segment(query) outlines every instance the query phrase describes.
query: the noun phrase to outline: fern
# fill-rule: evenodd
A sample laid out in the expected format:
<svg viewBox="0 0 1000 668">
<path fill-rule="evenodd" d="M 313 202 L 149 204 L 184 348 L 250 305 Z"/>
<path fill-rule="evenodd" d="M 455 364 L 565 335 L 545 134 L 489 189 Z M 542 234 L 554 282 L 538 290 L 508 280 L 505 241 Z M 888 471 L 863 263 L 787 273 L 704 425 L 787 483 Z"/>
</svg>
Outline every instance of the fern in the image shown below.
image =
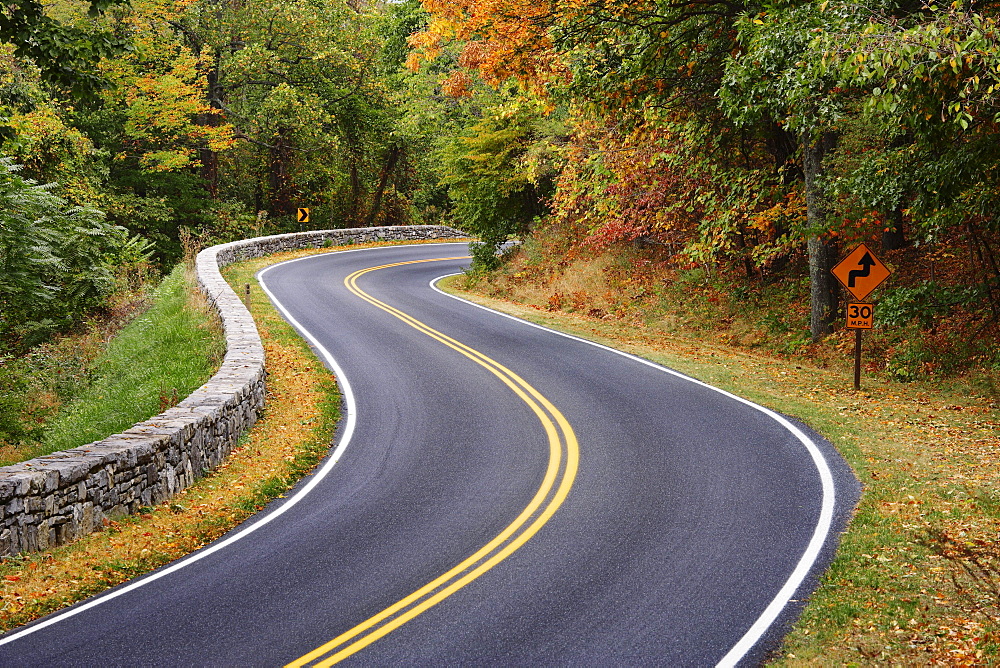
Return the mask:
<svg viewBox="0 0 1000 668">
<path fill-rule="evenodd" d="M 40 184 L 19 175 L 20 167 L 7 158 L 0 158 L 0 351 L 22 349 L 42 340 L 54 331 L 70 327 L 88 312 L 100 306 L 115 286 L 115 271 L 118 266 L 132 262 L 148 261 L 151 251 L 147 242 L 129 237 L 124 229 L 108 222 L 102 212 L 89 207 L 72 207 L 55 194 L 57 184 Z"/>
</svg>

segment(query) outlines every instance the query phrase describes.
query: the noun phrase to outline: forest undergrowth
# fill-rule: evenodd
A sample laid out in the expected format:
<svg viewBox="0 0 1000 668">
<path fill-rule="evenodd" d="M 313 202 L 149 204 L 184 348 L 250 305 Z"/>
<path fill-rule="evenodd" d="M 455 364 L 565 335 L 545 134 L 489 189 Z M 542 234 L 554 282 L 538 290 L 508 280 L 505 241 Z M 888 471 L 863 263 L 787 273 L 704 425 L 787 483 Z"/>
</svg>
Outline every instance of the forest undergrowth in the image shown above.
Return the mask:
<svg viewBox="0 0 1000 668">
<path fill-rule="evenodd" d="M 986 665 L 1000 662 L 1000 432 L 1000 405 L 995 340 L 972 335 L 984 325 L 959 304 L 947 306 L 926 301 L 913 304 L 908 318 L 894 312 L 893 291 L 904 294 L 933 281 L 942 284 L 961 270 L 958 247 L 942 253 L 934 265 L 910 262 L 918 255 L 904 251 L 884 255 L 894 272 L 875 307 L 888 315 L 865 338 L 862 390 L 852 389 L 853 333 L 840 331 L 815 344 L 809 339 L 807 278 L 790 271 L 749 284 L 743 274 L 733 275 L 703 266 L 674 267 L 658 258 L 657 250 L 637 245 L 597 253 L 554 229 L 537 233 L 493 274 L 472 274 L 457 285 L 472 297 L 493 307 L 647 357 L 808 423 L 837 446 L 864 486 L 863 496 L 833 563 L 774 662 L 778 664 L 863 665 Z"/>
<path fill-rule="evenodd" d="M 713 342 L 809 362 L 824 367 L 843 363 L 854 344 L 854 333 L 842 327 L 818 343 L 811 341 L 809 315 L 809 280 L 801 250 L 790 254 L 779 270 L 752 269 L 692 262 L 680 264 L 668 247 L 640 242 L 622 246 L 604 247 L 566 226 L 554 224 L 538 229 L 496 273 L 480 275 L 478 285 L 484 294 L 552 311 L 564 311 L 670 333 L 707 338 Z M 1000 396 L 1000 322 L 991 319 L 975 286 L 977 281 L 960 235 L 940 242 L 932 253 L 915 247 L 877 253 L 894 273 L 874 295 L 876 327 L 864 334 L 864 372 L 903 382 L 919 380 L 946 385 L 970 385 L 978 392 Z"/>
</svg>

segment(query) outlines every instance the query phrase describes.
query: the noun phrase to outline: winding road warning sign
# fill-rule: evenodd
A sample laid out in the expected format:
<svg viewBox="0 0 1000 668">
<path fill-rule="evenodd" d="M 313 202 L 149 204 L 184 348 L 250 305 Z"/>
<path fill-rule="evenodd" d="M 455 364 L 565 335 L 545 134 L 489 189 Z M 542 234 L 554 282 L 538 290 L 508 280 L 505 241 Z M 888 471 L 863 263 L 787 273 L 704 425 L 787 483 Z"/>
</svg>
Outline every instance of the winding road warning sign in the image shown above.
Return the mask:
<svg viewBox="0 0 1000 668">
<path fill-rule="evenodd" d="M 887 279 L 891 272 L 886 265 L 879 260 L 864 243 L 860 244 L 832 269 L 832 273 L 837 279 L 857 300 L 862 301 L 883 282 Z"/>
<path fill-rule="evenodd" d="M 861 243 L 830 271 L 837 279 L 858 301 L 847 305 L 847 329 L 855 329 L 854 372 L 854 390 L 860 390 L 862 337 L 862 330 L 873 328 L 874 304 L 864 303 L 864 299 L 882 283 L 887 279 L 891 272 L 871 251 L 865 244 Z"/>
</svg>

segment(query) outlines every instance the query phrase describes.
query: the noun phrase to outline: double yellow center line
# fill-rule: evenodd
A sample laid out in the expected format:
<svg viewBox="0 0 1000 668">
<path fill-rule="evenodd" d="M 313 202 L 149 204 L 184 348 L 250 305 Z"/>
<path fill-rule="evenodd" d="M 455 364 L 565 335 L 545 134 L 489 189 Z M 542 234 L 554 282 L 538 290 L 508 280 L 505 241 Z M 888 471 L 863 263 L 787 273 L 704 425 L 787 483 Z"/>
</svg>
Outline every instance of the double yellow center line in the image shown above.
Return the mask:
<svg viewBox="0 0 1000 668">
<path fill-rule="evenodd" d="M 365 274 L 382 269 L 418 263 L 462 259 L 455 257 L 428 259 L 382 265 L 354 272 L 345 279 L 345 284 L 352 293 L 487 369 L 527 404 L 542 424 L 548 441 L 549 459 L 544 479 L 532 499 L 513 522 L 479 550 L 423 587 L 311 652 L 288 664 L 289 667 L 312 666 L 330 666 L 354 654 L 442 601 L 483 574 L 515 552 L 542 528 L 561 505 L 572 487 L 578 469 L 579 445 L 570 424 L 551 402 L 514 372 L 482 353 L 430 327 L 409 315 L 371 296 L 358 287 L 357 280 Z"/>
</svg>

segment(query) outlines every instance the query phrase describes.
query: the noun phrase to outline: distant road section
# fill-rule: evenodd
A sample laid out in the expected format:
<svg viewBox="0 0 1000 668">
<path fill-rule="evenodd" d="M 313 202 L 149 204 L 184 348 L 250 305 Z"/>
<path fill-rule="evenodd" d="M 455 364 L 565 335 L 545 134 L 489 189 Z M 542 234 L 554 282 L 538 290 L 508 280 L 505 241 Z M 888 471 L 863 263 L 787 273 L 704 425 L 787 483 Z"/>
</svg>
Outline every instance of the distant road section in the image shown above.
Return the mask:
<svg viewBox="0 0 1000 668">
<path fill-rule="evenodd" d="M 117 665 L 328 665 L 340 661 L 361 665 L 645 665 L 704 666 L 760 663 L 776 647 L 830 558 L 859 492 L 858 482 L 830 445 L 802 425 L 656 365 L 513 319 L 443 294 L 430 284 L 469 265 L 464 243 L 379 248 L 320 255 L 269 267 L 259 278 L 274 300 L 337 374 L 345 393 L 347 418 L 330 457 L 313 476 L 242 528 L 181 562 L 0 639 L 0 666 Z"/>
</svg>

